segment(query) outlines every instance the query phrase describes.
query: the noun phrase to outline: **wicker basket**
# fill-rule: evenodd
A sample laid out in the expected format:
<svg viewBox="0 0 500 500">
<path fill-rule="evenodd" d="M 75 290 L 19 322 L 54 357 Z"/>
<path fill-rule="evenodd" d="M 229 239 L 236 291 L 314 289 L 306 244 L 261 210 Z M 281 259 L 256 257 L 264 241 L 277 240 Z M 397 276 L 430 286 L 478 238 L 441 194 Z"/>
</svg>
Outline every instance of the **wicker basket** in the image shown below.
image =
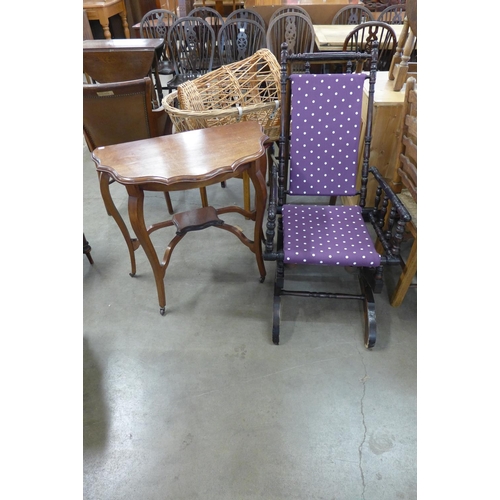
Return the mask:
<svg viewBox="0 0 500 500">
<path fill-rule="evenodd" d="M 194 80 L 183 83 L 175 91 L 164 98 L 162 104 L 169 115 L 177 132 L 213 127 L 240 121 L 257 120 L 263 127 L 265 134 L 273 141 L 278 139 L 280 126 L 280 67 L 274 55 L 267 49 L 261 49 L 248 58 L 221 67 Z"/>
</svg>

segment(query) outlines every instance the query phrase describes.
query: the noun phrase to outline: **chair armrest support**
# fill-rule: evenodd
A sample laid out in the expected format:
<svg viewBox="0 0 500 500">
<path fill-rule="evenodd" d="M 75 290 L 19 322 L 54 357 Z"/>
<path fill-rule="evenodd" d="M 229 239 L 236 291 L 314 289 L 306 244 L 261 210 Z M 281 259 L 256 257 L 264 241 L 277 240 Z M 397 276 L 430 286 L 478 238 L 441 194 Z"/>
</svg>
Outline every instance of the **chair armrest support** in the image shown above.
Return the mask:
<svg viewBox="0 0 500 500">
<path fill-rule="evenodd" d="M 387 264 L 399 264 L 400 245 L 403 238 L 406 223 L 411 221 L 411 217 L 407 209 L 387 182 L 380 173 L 376 167 L 370 167 L 369 171 L 374 177 L 378 184 L 374 207 L 370 208 L 364 210 L 364 216 L 370 221 L 385 252 L 385 260 Z M 390 206 L 389 215 L 388 212 L 388 206 Z"/>
<path fill-rule="evenodd" d="M 274 243 L 276 230 L 277 216 L 279 211 L 278 202 L 278 169 L 276 162 L 272 161 L 269 176 L 269 192 L 268 211 L 266 227 L 265 243 L 263 256 L 264 260 L 277 260 L 278 256 L 277 252 L 274 249 Z"/>
</svg>

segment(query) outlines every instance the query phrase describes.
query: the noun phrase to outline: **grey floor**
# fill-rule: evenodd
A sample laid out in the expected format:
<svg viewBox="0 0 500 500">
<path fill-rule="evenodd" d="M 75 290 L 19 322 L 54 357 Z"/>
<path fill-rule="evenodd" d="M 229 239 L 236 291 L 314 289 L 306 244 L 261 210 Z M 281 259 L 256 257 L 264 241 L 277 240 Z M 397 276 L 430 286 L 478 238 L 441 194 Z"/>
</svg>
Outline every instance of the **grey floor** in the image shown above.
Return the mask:
<svg viewBox="0 0 500 500">
<path fill-rule="evenodd" d="M 400 309 L 390 308 L 387 291 L 393 288 L 397 273 L 387 273 L 387 288 L 377 298 L 378 340 L 373 350 L 364 349 L 362 309 L 358 302 L 284 297 L 281 345 L 271 343 L 272 300 L 274 263 L 266 263 L 268 276 L 261 285 L 254 257 L 232 234 L 212 228 L 189 235 L 177 246 L 166 274 L 167 314 L 161 317 L 152 272 L 142 249 L 137 250 L 137 277 L 129 277 L 130 265 L 124 241 L 113 219 L 107 216 L 99 193 L 95 167 L 83 145 L 84 231 L 91 245 L 94 266 L 83 257 L 84 498 L 88 500 L 247 499 L 409 500 L 417 498 L 416 446 L 417 368 L 417 291 L 410 290 Z M 242 203 L 242 183 L 234 178 L 224 190 L 218 185 L 207 189 L 211 204 Z M 168 217 L 162 194 L 146 194 L 146 219 L 152 223 Z M 200 205 L 199 191 L 172 193 L 173 206 L 178 212 Z M 356 279 L 343 270 L 324 279 L 324 284 L 341 282 L 357 291 Z M 127 221 L 127 199 L 124 187 L 114 184 L 111 189 L 119 209 Z M 172 234 L 171 228 L 153 234 L 153 243 L 162 254 Z M 238 215 L 227 215 L 244 229 L 253 227 Z M 294 273 L 299 287 L 307 286 L 307 273 Z"/>
</svg>

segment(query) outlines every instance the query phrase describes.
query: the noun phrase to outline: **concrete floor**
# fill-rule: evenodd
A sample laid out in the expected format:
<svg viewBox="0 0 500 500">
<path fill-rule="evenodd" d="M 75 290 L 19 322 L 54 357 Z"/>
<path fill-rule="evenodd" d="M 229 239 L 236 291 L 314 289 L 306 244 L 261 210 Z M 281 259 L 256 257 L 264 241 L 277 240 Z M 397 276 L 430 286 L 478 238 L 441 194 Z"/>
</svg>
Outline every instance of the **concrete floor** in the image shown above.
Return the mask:
<svg viewBox="0 0 500 500">
<path fill-rule="evenodd" d="M 95 168 L 87 149 L 83 145 L 84 209 L 83 228 L 92 248 L 93 266 L 83 257 L 84 499 L 89 500 L 273 499 L 384 500 L 417 498 L 416 448 L 417 352 L 416 290 L 411 290 L 398 310 L 389 306 L 387 291 L 393 287 L 398 273 L 387 273 L 387 288 L 377 297 L 378 337 L 374 350 L 366 350 L 363 343 L 363 317 L 360 302 L 284 297 L 281 346 L 271 343 L 272 303 L 274 263 L 266 263 L 268 277 L 261 285 L 254 257 L 232 234 L 212 228 L 189 235 L 177 246 L 166 274 L 167 314 L 161 317 L 152 272 L 142 249 L 137 250 L 137 277 L 131 278 L 127 248 L 113 219 L 107 216 L 100 196 Z M 215 206 L 229 202 L 242 203 L 242 183 L 234 178 L 224 190 L 218 185 L 208 188 L 209 201 Z M 168 216 L 162 194 L 147 193 L 146 212 L 149 222 L 163 220 Z M 199 191 L 172 193 L 174 208 L 180 212 L 200 205 Z M 111 189 L 118 207 L 128 223 L 126 190 L 115 183 Z M 171 228 L 153 234 L 153 241 L 162 254 L 172 234 Z M 343 271 L 328 278 L 358 288 L 356 279 Z M 250 229 L 252 223 L 235 214 L 224 217 Z M 304 286 L 305 273 L 296 275 Z"/>
</svg>

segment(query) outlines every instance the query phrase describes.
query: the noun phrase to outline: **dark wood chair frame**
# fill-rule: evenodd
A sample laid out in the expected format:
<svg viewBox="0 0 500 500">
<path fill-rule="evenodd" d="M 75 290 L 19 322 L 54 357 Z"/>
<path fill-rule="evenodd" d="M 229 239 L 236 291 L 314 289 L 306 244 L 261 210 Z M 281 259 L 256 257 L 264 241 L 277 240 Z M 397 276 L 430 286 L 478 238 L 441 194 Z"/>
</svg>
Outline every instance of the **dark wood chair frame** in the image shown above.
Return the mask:
<svg viewBox="0 0 500 500">
<path fill-rule="evenodd" d="M 387 7 L 380 13 L 377 19 L 378 21 L 385 22 L 388 24 L 403 24 L 406 14 L 406 4 L 395 4 Z"/>
<path fill-rule="evenodd" d="M 249 20 L 255 21 L 262 25 L 265 31 L 267 27 L 264 18 L 257 12 L 249 9 L 243 8 L 238 9 L 234 10 L 226 17 L 224 22 L 227 22 L 232 19 Z"/>
<path fill-rule="evenodd" d="M 170 54 L 174 63 L 175 70 L 175 74 L 171 81 L 167 82 L 167 88 L 170 90 L 176 90 L 178 86 L 188 80 L 192 80 L 206 73 L 212 71 L 215 51 L 216 39 L 215 33 L 211 25 L 202 16 L 188 16 L 179 18 L 174 22 L 168 34 L 167 41 Z M 185 39 L 181 40 L 179 35 L 186 35 L 186 26 L 190 26 L 200 39 L 196 40 L 200 47 L 194 49 L 190 46 L 186 46 L 191 43 Z M 198 60 L 197 50 L 202 54 L 202 60 Z"/>
<path fill-rule="evenodd" d="M 217 44 L 221 64 L 224 65 L 252 56 L 258 50 L 267 47 L 266 38 L 266 32 L 263 26 L 259 22 L 249 19 L 242 19 L 234 17 L 226 21 L 220 30 L 218 35 Z"/>
<path fill-rule="evenodd" d="M 305 15 L 297 11 L 292 12 L 284 12 L 274 17 L 269 23 L 266 35 L 267 48 L 273 52 L 279 61 L 281 47 L 281 43 L 289 41 L 293 41 L 295 45 L 287 48 L 290 52 L 299 53 L 304 51 L 313 53 L 314 49 L 315 39 L 314 30 L 314 26 L 309 15 Z M 289 31 L 289 27 L 293 27 L 293 31 Z"/>
<path fill-rule="evenodd" d="M 355 27 L 347 36 L 344 42 L 343 51 L 353 51 L 370 52 L 373 45 L 376 41 L 378 49 L 378 62 L 377 71 L 388 71 L 397 47 L 397 37 L 391 25 L 383 22 L 375 21 L 369 21 Z M 365 72 L 369 70 L 369 63 L 365 63 L 364 68 Z"/>
<path fill-rule="evenodd" d="M 374 19 L 373 15 L 370 10 L 366 7 L 362 5 L 349 5 L 340 9 L 334 16 L 332 20 L 331 24 L 344 24 L 342 25 L 350 24 L 354 25 L 361 24 L 362 22 L 373 21 Z M 363 21 L 363 16 L 365 19 Z"/>
<path fill-rule="evenodd" d="M 281 56 L 281 133 L 280 131 L 278 162 L 271 164 L 270 179 L 270 188 L 265 243 L 264 259 L 268 261 L 276 261 L 276 269 L 274 291 L 272 339 L 274 344 L 279 344 L 281 309 L 281 297 L 285 295 L 326 298 L 355 299 L 363 301 L 365 318 L 365 347 L 372 348 L 376 340 L 376 325 L 375 304 L 373 294 L 381 292 L 383 287 L 383 266 L 388 265 L 400 265 L 400 247 L 406 224 L 411 218 L 407 210 L 375 167 L 369 167 L 373 109 L 377 64 L 378 48 L 375 42 L 370 53 L 325 52 L 306 54 L 288 54 L 286 43 L 283 43 Z M 290 92 L 289 77 L 296 62 L 304 63 L 307 74 L 311 64 L 322 64 L 341 61 L 345 62 L 349 73 L 358 62 L 370 60 L 369 89 L 368 108 L 367 112 L 360 188 L 358 194 L 364 221 L 370 224 L 384 251 L 382 255 L 380 266 L 375 268 L 357 267 L 361 294 L 332 293 L 308 291 L 292 291 L 284 288 L 285 270 L 286 266 L 284 261 L 282 209 L 287 200 L 290 124 Z M 367 186 L 369 175 L 373 176 L 378 184 L 374 206 L 366 207 Z M 384 230 L 384 222 L 387 215 L 389 220 L 394 222 L 392 232 Z M 386 213 L 390 202 L 390 214 Z"/>
<path fill-rule="evenodd" d="M 297 5 L 282 5 L 276 9 L 270 17 L 268 25 L 270 25 L 273 20 L 278 16 L 283 14 L 294 13 L 298 13 L 302 14 L 311 19 L 309 12 L 304 8 Z"/>
<path fill-rule="evenodd" d="M 166 9 L 153 9 L 145 14 L 140 21 L 140 38 L 163 38 L 164 44 L 156 51 L 157 63 L 157 76 L 159 81 L 155 84 L 163 90 L 169 90 L 168 87 L 162 85 L 160 75 L 172 75 L 176 72 L 170 57 L 167 41 L 168 32 L 170 25 L 179 17 L 173 12 Z"/>
</svg>

